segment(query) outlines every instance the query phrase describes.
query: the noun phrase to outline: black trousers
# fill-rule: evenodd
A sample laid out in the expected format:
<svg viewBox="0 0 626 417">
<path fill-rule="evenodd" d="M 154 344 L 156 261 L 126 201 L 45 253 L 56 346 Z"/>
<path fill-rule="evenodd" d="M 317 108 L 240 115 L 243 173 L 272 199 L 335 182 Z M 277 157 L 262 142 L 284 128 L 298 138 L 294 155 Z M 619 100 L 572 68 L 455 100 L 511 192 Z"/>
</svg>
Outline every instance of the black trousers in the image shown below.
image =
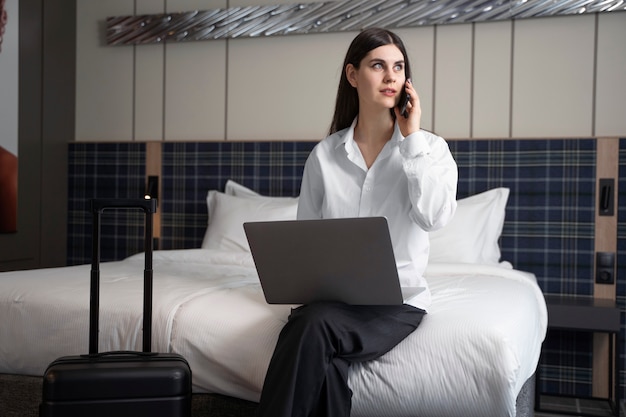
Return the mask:
<svg viewBox="0 0 626 417">
<path fill-rule="evenodd" d="M 408 305 L 384 306 L 357 306 L 340 303 L 323 302 L 306 305 L 293 310 L 280 334 L 265 380 L 257 413 L 258 417 L 346 417 L 350 415 L 352 393 L 347 383 L 349 363 L 376 359 L 386 353 L 416 329 L 426 313 L 422 310 Z"/>
</svg>

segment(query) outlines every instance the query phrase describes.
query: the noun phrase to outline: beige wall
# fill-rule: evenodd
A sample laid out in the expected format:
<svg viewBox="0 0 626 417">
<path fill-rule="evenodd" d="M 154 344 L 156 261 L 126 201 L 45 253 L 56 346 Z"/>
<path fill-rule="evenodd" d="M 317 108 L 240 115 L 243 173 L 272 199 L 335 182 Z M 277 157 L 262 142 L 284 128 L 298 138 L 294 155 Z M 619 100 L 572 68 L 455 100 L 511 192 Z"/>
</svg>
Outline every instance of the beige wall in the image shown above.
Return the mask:
<svg viewBox="0 0 626 417">
<path fill-rule="evenodd" d="M 125 0 L 108 1 L 84 0 L 77 3 L 77 52 L 76 141 L 183 140 L 241 140 L 274 139 L 316 140 L 324 136 L 330 120 L 342 59 L 354 32 L 251 38 L 133 46 L 105 46 L 103 39 L 104 20 L 107 16 L 164 12 L 164 0 L 137 0 L 135 12 L 133 2 Z M 414 78 L 422 99 L 424 127 L 449 138 L 626 136 L 626 119 L 619 113 L 626 105 L 626 83 L 623 76 L 626 70 L 626 11 L 601 14 L 422 27 L 397 30 L 407 44 L 414 69 Z M 226 7 L 221 1 L 167 0 L 167 12 Z M 276 0 L 268 0 L 257 4 L 275 4 Z"/>
</svg>

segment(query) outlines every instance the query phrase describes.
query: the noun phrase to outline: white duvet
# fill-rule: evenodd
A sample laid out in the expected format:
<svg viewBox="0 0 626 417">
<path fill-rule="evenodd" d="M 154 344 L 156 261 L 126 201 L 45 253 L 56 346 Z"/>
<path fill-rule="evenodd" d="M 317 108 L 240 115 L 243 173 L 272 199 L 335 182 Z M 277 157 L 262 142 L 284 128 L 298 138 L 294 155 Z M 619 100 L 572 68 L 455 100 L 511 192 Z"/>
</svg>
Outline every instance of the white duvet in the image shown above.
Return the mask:
<svg viewBox="0 0 626 417">
<path fill-rule="evenodd" d="M 352 366 L 349 381 L 353 394 L 353 416 L 514 416 L 516 397 L 525 381 L 534 373 L 547 326 L 547 316 L 544 299 L 533 275 L 504 267 L 466 264 L 435 264 L 428 267 L 426 275 L 433 295 L 433 303 L 419 328 L 390 352 L 377 360 Z M 153 351 L 181 353 L 191 364 L 195 392 L 212 392 L 254 401 L 258 400 L 266 369 L 279 333 L 292 306 L 265 304 L 251 256 L 245 253 L 200 249 L 154 252 Z M 88 349 L 88 322 L 90 265 L 0 273 L 0 373 L 42 375 L 48 364 L 59 356 L 86 353 Z M 143 272 L 143 255 L 137 255 L 123 261 L 104 263 L 101 268 L 100 350 L 141 350 Z"/>
</svg>

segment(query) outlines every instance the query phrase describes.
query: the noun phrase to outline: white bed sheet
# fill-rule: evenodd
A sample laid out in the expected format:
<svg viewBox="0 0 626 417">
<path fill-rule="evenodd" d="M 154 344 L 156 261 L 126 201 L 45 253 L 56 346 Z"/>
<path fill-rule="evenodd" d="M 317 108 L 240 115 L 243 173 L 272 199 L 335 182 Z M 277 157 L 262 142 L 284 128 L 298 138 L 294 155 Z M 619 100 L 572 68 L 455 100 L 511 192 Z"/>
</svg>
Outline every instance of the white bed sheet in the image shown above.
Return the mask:
<svg viewBox="0 0 626 417">
<path fill-rule="evenodd" d="M 504 267 L 465 264 L 429 265 L 426 275 L 433 295 L 433 303 L 419 328 L 389 353 L 375 361 L 353 365 L 349 382 L 353 390 L 353 416 L 515 416 L 515 398 L 523 384 L 534 372 L 547 326 L 547 316 L 544 299 L 533 275 Z M 250 254 L 201 249 L 158 251 L 154 253 L 153 351 L 173 351 L 184 355 L 192 366 L 194 391 L 218 393 L 254 401 L 258 399 L 264 376 L 279 332 L 288 316 L 291 306 L 265 304 Z M 0 274 L 0 373 L 42 375 L 49 363 L 59 356 L 86 353 L 88 348 L 89 265 L 5 273 Z M 122 261 L 102 264 L 101 281 L 100 350 L 141 350 L 143 255 L 137 255 Z"/>
</svg>

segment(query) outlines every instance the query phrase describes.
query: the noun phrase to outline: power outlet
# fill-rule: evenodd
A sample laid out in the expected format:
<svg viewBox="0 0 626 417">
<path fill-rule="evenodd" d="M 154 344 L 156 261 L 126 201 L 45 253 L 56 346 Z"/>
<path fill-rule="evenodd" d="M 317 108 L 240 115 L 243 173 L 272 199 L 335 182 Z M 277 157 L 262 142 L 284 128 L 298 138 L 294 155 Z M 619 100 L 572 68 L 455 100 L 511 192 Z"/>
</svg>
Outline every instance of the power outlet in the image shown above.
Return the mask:
<svg viewBox="0 0 626 417">
<path fill-rule="evenodd" d="M 603 178 L 599 180 L 599 192 L 598 211 L 600 216 L 614 216 L 615 196 L 615 178 Z"/>
<path fill-rule="evenodd" d="M 601 284 L 614 284 L 615 278 L 615 253 L 611 252 L 596 252 L 596 283 Z"/>
</svg>

